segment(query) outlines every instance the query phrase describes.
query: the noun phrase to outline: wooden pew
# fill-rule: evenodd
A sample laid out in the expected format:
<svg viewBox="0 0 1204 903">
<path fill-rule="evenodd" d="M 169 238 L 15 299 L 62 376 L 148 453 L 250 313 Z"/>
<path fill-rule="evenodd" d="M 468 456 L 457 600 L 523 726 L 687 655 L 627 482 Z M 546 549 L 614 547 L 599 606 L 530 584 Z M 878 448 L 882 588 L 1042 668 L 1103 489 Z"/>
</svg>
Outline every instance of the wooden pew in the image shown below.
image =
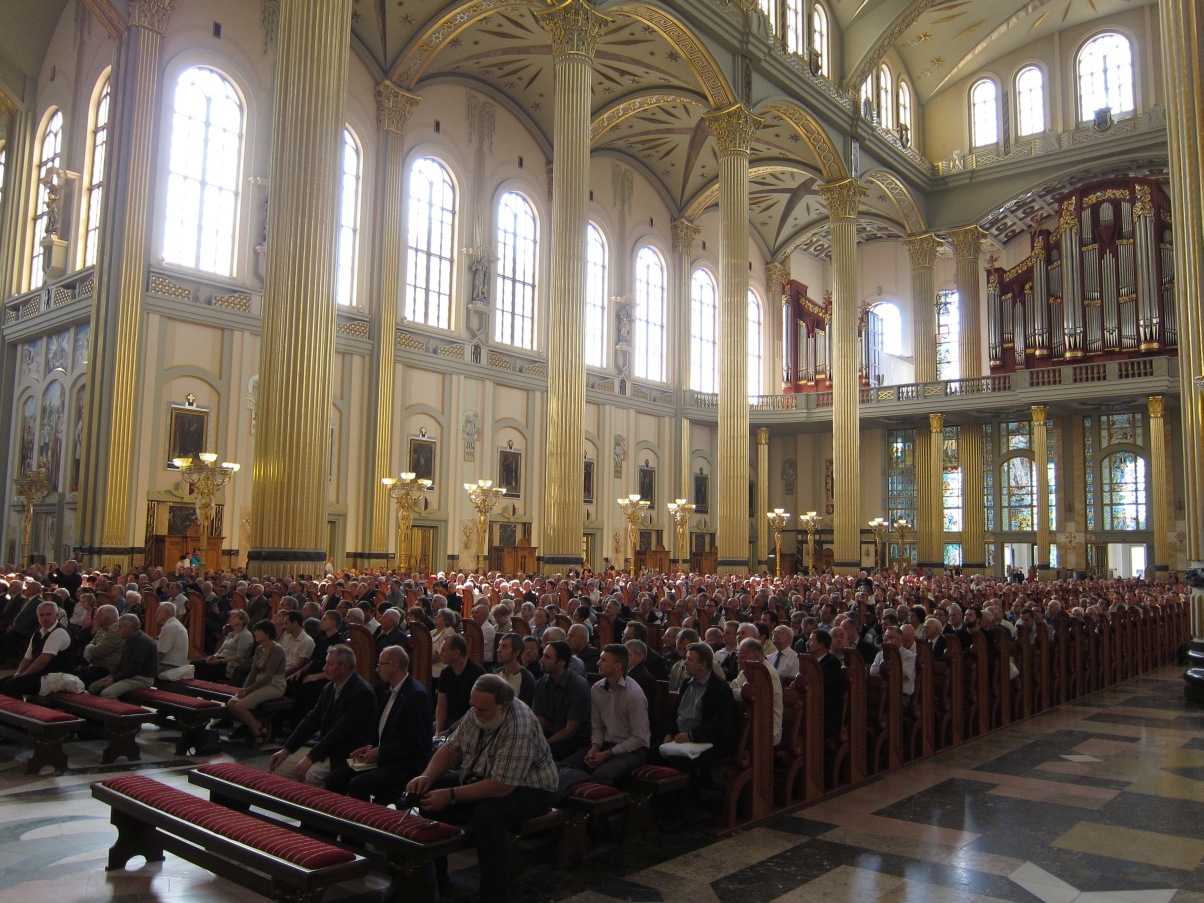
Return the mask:
<svg viewBox="0 0 1204 903">
<path fill-rule="evenodd" d="M 882 650 L 883 661 L 878 675 L 869 674 L 867 681 L 867 771 L 871 775 L 898 768 L 902 765 L 902 690 L 903 676 L 901 655 L 897 649 L 884 643 Z"/>
<path fill-rule="evenodd" d="M 355 623 L 346 626 L 347 644 L 355 654 L 356 668 L 357 673 L 371 686 L 375 684 L 376 660 L 375 642 L 371 632 L 364 626 Z"/>
<path fill-rule="evenodd" d="M 1035 633 L 1036 640 L 1035 644 L 1033 676 L 1034 680 L 1033 713 L 1049 711 L 1051 699 L 1051 645 L 1047 629 L 1040 625 L 1035 625 L 1033 629 Z"/>
<path fill-rule="evenodd" d="M 1115 650 L 1113 639 L 1113 626 L 1105 613 L 1101 613 L 1098 624 L 1099 669 L 1096 690 L 1102 689 L 1113 685 L 1115 681 L 1115 673 L 1113 665 L 1113 658 Z"/>
<path fill-rule="evenodd" d="M 909 711 L 903 714 L 907 732 L 905 754 L 909 760 L 930 756 L 935 751 L 935 730 L 937 717 L 935 707 L 934 666 L 931 647 L 926 639 L 919 637 L 916 641 L 916 673 L 914 693 Z"/>
<path fill-rule="evenodd" d="M 34 750 L 33 755 L 26 764 L 26 774 L 38 774 L 45 766 L 50 766 L 56 771 L 66 771 L 69 763 L 62 746 L 67 737 L 85 728 L 87 724 L 83 719 L 59 710 L 0 695 L 0 735 L 30 744 Z"/>
<path fill-rule="evenodd" d="M 965 657 L 966 703 L 965 711 L 966 723 L 964 738 L 986 735 L 990 728 L 990 699 L 989 650 L 986 636 L 979 630 L 972 633 L 972 645 Z"/>
<path fill-rule="evenodd" d="M 772 681 L 780 679 L 764 664 L 759 662 L 745 670 L 746 680 L 743 703 L 739 704 L 744 722 L 740 739 L 732 757 L 722 766 L 727 782 L 724 802 L 724 830 L 733 830 L 741 824 L 762 819 L 772 813 L 774 807 L 773 776 L 774 749 L 773 734 L 774 707 Z M 746 817 L 740 818 L 740 802 L 747 794 Z"/>
<path fill-rule="evenodd" d="M 943 663 L 948 671 L 945 677 L 945 689 L 940 698 L 938 742 L 941 750 L 963 743 L 965 726 L 965 693 L 964 654 L 960 642 L 954 634 L 947 634 Z M 940 673 L 934 668 L 934 675 Z"/>
<path fill-rule="evenodd" d="M 430 630 L 423 621 L 411 620 L 406 623 L 409 634 L 410 673 L 427 688 L 428 693 L 433 693 L 432 661 L 433 649 Z"/>
<path fill-rule="evenodd" d="M 189 660 L 205 657 L 205 602 L 200 593 L 195 591 L 191 591 L 186 594 L 188 599 L 186 624 L 189 640 Z"/>
<path fill-rule="evenodd" d="M 1012 713 L 1010 666 L 1012 651 L 1012 639 L 1008 631 L 1001 627 L 994 627 L 987 632 L 989 645 L 991 684 L 991 702 L 990 723 L 992 728 L 1004 727 L 1012 722 Z"/>
<path fill-rule="evenodd" d="M 847 682 L 846 705 L 846 720 L 842 730 L 844 741 L 844 761 L 847 771 L 847 785 L 855 785 L 865 780 L 867 775 L 866 730 L 867 717 L 866 698 L 866 688 L 868 677 L 868 668 L 861 654 L 855 649 L 846 649 L 844 654 L 845 674 Z M 840 786 L 840 763 L 834 755 L 833 768 L 833 786 Z"/>
<path fill-rule="evenodd" d="M 817 798 L 824 793 L 824 690 L 822 672 L 817 661 L 811 655 L 799 655 L 799 674 L 791 685 L 791 691 L 798 702 L 788 729 L 785 720 L 786 701 L 784 697 L 783 745 L 777 756 L 785 769 L 783 804 L 789 806 L 797 800 L 809 800 Z"/>
<path fill-rule="evenodd" d="M 469 659 L 484 667 L 485 663 L 484 654 L 484 636 L 481 627 L 470 616 L 461 620 L 461 629 L 467 645 Z"/>
</svg>

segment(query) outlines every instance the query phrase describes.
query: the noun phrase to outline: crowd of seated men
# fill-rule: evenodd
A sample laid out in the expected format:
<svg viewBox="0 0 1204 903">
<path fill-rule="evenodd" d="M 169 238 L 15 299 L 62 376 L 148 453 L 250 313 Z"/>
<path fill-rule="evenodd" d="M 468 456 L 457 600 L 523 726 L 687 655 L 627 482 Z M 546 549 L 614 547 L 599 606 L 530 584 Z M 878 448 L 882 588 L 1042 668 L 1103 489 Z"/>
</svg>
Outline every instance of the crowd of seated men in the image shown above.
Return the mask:
<svg viewBox="0 0 1204 903">
<path fill-rule="evenodd" d="M 716 577 L 654 574 L 577 574 L 530 578 L 349 572 L 319 579 L 249 580 L 236 573 L 86 570 L 72 563 L 12 573 L 0 582 L 0 651 L 17 670 L 0 684 L 0 694 L 36 696 L 44 676 L 72 672 L 90 692 L 114 698 L 157 681 L 192 676 L 231 685 L 228 711 L 252 746 L 269 739 L 256 709 L 271 699 L 293 700 L 291 732 L 269 761 L 270 770 L 363 800 L 394 805 L 406 793 L 419 795 L 423 811 L 473 826 L 480 864 L 482 899 L 509 899 L 509 840 L 523 821 L 545 811 L 581 781 L 618 785 L 636 768 L 655 760 L 697 776 L 733 752 L 748 668 L 764 665 L 786 681 L 798 676 L 800 655 L 816 658 L 824 678 L 825 736 L 840 732 L 841 655 L 854 648 L 877 674 L 886 644 L 901 652 L 905 706 L 914 692 L 916 637 L 925 637 L 938 657 L 948 642 L 970 647 L 975 632 L 997 626 L 1014 634 L 1022 622 L 1031 640 L 1065 616 L 1093 626 L 1125 607 L 1139 612 L 1187 598 L 1184 585 L 1133 580 L 1082 580 L 1014 583 L 986 577 L 867 576 Z M 357 623 L 376 639 L 376 680 L 360 678 L 346 632 Z M 188 660 L 187 605 L 203 604 L 203 657 Z M 431 690 L 411 674 L 412 641 L 430 636 Z M 469 653 L 463 621 L 475 622 L 485 643 L 479 661 Z M 781 737 L 783 706 L 781 681 L 773 681 L 774 743 Z M 144 599 L 156 596 L 157 641 L 144 631 Z M 674 702 L 658 715 L 653 704 L 664 681 Z M 611 643 L 598 642 L 600 618 L 609 621 Z M 661 634 L 660 648 L 650 646 L 650 625 Z"/>
</svg>

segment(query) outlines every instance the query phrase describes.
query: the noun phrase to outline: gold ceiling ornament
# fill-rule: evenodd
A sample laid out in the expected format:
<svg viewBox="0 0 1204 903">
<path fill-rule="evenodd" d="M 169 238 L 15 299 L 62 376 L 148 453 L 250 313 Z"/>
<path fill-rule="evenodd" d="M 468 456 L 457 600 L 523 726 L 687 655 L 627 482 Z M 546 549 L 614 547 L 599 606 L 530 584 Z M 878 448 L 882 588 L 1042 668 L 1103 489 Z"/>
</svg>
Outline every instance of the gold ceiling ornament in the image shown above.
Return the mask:
<svg viewBox="0 0 1204 903">
<path fill-rule="evenodd" d="M 404 136 L 408 120 L 414 110 L 421 103 L 421 97 L 409 93 L 398 87 L 390 81 L 386 80 L 376 87 L 374 94 L 377 112 L 377 126 L 379 130 L 392 132 Z"/>
<path fill-rule="evenodd" d="M 877 171 L 869 174 L 866 178 L 874 183 L 888 193 L 903 219 L 903 225 L 909 233 L 915 233 L 927 227 L 924 220 L 910 193 L 894 175 L 886 171 Z"/>
<path fill-rule="evenodd" d="M 868 191 L 854 179 L 846 179 L 839 182 L 816 186 L 823 196 L 831 219 L 855 219 L 860 203 Z"/>
<path fill-rule="evenodd" d="M 674 252 L 680 254 L 691 254 L 693 243 L 701 233 L 701 228 L 693 223 L 685 219 L 679 219 L 671 222 L 671 232 Z"/>
<path fill-rule="evenodd" d="M 912 0 L 909 6 L 895 19 L 890 28 L 880 35 L 873 47 L 857 67 L 850 78 L 846 80 L 845 89 L 849 91 L 856 91 L 875 70 L 879 64 L 905 31 L 915 23 L 921 15 L 937 4 L 940 0 Z"/>
<path fill-rule="evenodd" d="M 552 41 L 553 53 L 556 58 L 571 55 L 593 57 L 597 40 L 604 34 L 606 27 L 614 23 L 613 19 L 596 11 L 586 0 L 568 0 L 550 9 L 536 12 L 535 17 Z"/>
<path fill-rule="evenodd" d="M 148 28 L 161 34 L 165 32 L 170 15 L 176 5 L 176 0 L 129 0 L 129 26 L 139 26 Z"/>
<path fill-rule="evenodd" d="M 911 238 L 906 239 L 902 242 L 910 255 L 912 267 L 916 269 L 934 267 L 937 254 L 942 244 L 940 240 L 931 232 Z"/>
<path fill-rule="evenodd" d="M 947 233 L 954 250 L 955 260 L 976 260 L 980 256 L 982 239 L 985 233 L 976 224 L 959 229 L 951 230 Z"/>
<path fill-rule="evenodd" d="M 735 104 L 726 109 L 704 114 L 704 118 L 716 139 L 720 155 L 731 153 L 748 153 L 757 130 L 764 124 L 764 120 L 757 117 L 743 104 Z"/>
</svg>

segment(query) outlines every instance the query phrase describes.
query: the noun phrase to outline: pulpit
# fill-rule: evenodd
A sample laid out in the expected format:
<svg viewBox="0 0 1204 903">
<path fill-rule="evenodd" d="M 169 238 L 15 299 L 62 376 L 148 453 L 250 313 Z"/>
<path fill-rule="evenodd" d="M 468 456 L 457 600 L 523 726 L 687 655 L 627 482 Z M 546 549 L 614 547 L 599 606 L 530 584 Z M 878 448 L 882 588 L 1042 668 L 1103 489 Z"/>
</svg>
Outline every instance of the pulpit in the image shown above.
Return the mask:
<svg viewBox="0 0 1204 903">
<path fill-rule="evenodd" d="M 490 570 L 510 575 L 535 573 L 538 569 L 536 558 L 537 548 L 530 546 L 529 540 L 523 538 L 514 546 L 495 546 L 491 549 L 490 562 Z"/>
<path fill-rule="evenodd" d="M 705 552 L 692 552 L 690 558 L 690 569 L 692 573 L 707 575 L 712 575 L 717 573 L 718 548 L 714 546 Z"/>
<path fill-rule="evenodd" d="M 637 550 L 635 554 L 635 566 L 637 572 L 646 569 L 659 573 L 669 573 L 669 554 L 662 544 L 653 550 Z"/>
<path fill-rule="evenodd" d="M 147 565 L 173 570 L 180 558 L 190 556 L 193 550 L 200 550 L 200 524 L 193 523 L 186 533 L 178 534 L 161 534 L 152 536 L 148 549 Z M 222 566 L 221 561 L 224 537 L 220 536 L 209 536 L 206 550 L 202 554 L 201 570 L 218 571 Z"/>
</svg>

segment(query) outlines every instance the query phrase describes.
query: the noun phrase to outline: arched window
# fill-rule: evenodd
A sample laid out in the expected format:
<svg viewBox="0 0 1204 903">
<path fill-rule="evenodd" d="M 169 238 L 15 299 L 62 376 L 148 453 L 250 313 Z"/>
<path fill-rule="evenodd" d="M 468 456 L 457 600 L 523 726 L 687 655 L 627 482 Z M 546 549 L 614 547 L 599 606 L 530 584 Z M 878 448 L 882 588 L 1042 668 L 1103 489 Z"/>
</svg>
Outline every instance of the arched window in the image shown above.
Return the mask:
<svg viewBox="0 0 1204 903">
<path fill-rule="evenodd" d="M 216 70 L 196 66 L 182 73 L 176 85 L 170 152 L 163 258 L 168 262 L 226 276 L 232 275 L 235 231 L 237 216 L 243 122 L 242 101 L 231 83 Z"/>
<path fill-rule="evenodd" d="M 909 138 L 913 127 L 912 110 L 912 97 L 910 88 L 906 81 L 900 79 L 898 83 L 897 95 L 898 117 L 898 123 L 901 133 Z"/>
<path fill-rule="evenodd" d="M 804 13 L 804 0 L 786 0 L 786 22 L 785 33 L 788 52 L 801 54 L 805 51 L 806 39 L 806 21 Z"/>
<path fill-rule="evenodd" d="M 1018 121 L 1018 133 L 1021 137 L 1044 133 L 1046 126 L 1044 88 L 1044 78 L 1042 70 L 1034 65 L 1021 69 L 1016 78 L 1017 113 Z"/>
<path fill-rule="evenodd" d="M 690 386 L 692 390 L 705 393 L 716 392 L 717 348 L 717 290 L 714 280 L 707 270 L 700 268 L 694 272 L 691 282 L 691 363 Z"/>
<path fill-rule="evenodd" d="M 529 349 L 534 348 L 533 335 L 534 300 L 537 254 L 537 225 L 533 208 L 522 194 L 511 191 L 502 195 L 498 207 L 497 241 L 498 253 L 494 340 Z"/>
<path fill-rule="evenodd" d="M 825 9 L 820 3 L 815 3 L 812 12 L 812 37 L 811 54 L 818 54 L 818 67 L 812 66 L 814 71 L 826 78 L 830 77 L 829 28 L 829 19 Z"/>
<path fill-rule="evenodd" d="M 1026 457 L 1013 457 L 1003 463 L 1001 477 L 1001 511 L 1003 519 L 1003 527 L 1004 531 L 1023 532 L 1036 530 L 1036 488 L 1035 469 L 1033 461 Z"/>
<path fill-rule="evenodd" d="M 653 248 L 645 246 L 637 253 L 635 271 L 635 339 L 634 343 L 635 363 L 635 376 L 660 382 L 665 381 L 664 362 L 664 333 L 666 286 L 664 264 L 660 256 Z"/>
<path fill-rule="evenodd" d="M 984 78 L 975 83 L 971 91 L 972 121 L 972 147 L 981 147 L 996 144 L 998 140 L 998 88 L 993 80 Z"/>
<path fill-rule="evenodd" d="M 748 393 L 750 398 L 762 395 L 762 328 L 761 306 L 754 291 L 750 289 L 748 295 L 747 351 L 748 355 Z"/>
<path fill-rule="evenodd" d="M 879 68 L 878 85 L 878 109 L 881 125 L 888 130 L 894 127 L 893 79 L 889 68 L 884 64 Z"/>
<path fill-rule="evenodd" d="M 106 160 L 111 87 L 110 76 L 106 74 L 95 105 L 91 152 L 91 163 L 87 175 L 87 185 L 85 197 L 85 233 L 84 266 L 93 266 L 97 259 L 104 190 L 104 172 Z"/>
<path fill-rule="evenodd" d="M 874 94 L 874 78 L 871 74 L 863 83 L 861 87 L 859 96 L 860 100 L 860 109 L 863 116 L 868 119 L 873 118 Z"/>
<path fill-rule="evenodd" d="M 455 191 L 450 175 L 437 159 L 422 157 L 411 164 L 408 182 L 406 288 L 404 316 L 406 320 L 445 329 L 449 328 L 450 300 L 454 254 L 454 221 L 456 204 Z"/>
<path fill-rule="evenodd" d="M 902 356 L 902 320 L 900 311 L 897 305 L 891 302 L 881 302 L 871 309 L 873 313 L 877 314 L 881 321 L 882 351 L 889 355 Z"/>
<path fill-rule="evenodd" d="M 49 118 L 40 143 L 37 174 L 37 201 L 34 212 L 33 223 L 33 242 L 31 262 L 30 288 L 37 288 L 44 284 L 45 275 L 43 270 L 44 256 L 42 242 L 47 233 L 49 210 L 49 191 L 43 181 L 51 170 L 59 168 L 61 156 L 63 117 L 61 111 L 56 110 Z"/>
<path fill-rule="evenodd" d="M 336 295 L 338 305 L 352 305 L 355 300 L 356 274 L 358 255 L 358 232 L 360 205 L 361 154 L 353 133 L 346 127 L 343 132 L 342 162 L 340 194 Z"/>
<path fill-rule="evenodd" d="M 586 245 L 586 272 L 587 276 L 585 314 L 585 357 L 587 366 L 603 368 L 606 364 L 606 324 L 607 249 L 600 231 L 595 224 L 589 222 L 587 226 Z"/>
<path fill-rule="evenodd" d="M 777 0 L 759 0 L 759 5 L 761 10 L 765 15 L 769 21 L 771 35 L 776 35 L 778 30 L 777 27 L 778 23 L 777 10 Z"/>
<path fill-rule="evenodd" d="M 953 290 L 944 290 L 937 293 L 937 360 L 938 380 L 960 379 L 960 314 L 958 293 Z"/>
<path fill-rule="evenodd" d="M 1115 115 L 1134 110 L 1134 76 L 1131 44 L 1122 34 L 1109 32 L 1095 37 L 1082 48 L 1078 62 L 1080 121 L 1090 121 L 1098 109 L 1110 108 Z"/>
<path fill-rule="evenodd" d="M 1102 475 L 1104 515 L 1104 530 L 1146 530 L 1146 471 L 1144 458 L 1130 451 L 1118 451 L 1107 456 L 1101 461 Z"/>
</svg>

